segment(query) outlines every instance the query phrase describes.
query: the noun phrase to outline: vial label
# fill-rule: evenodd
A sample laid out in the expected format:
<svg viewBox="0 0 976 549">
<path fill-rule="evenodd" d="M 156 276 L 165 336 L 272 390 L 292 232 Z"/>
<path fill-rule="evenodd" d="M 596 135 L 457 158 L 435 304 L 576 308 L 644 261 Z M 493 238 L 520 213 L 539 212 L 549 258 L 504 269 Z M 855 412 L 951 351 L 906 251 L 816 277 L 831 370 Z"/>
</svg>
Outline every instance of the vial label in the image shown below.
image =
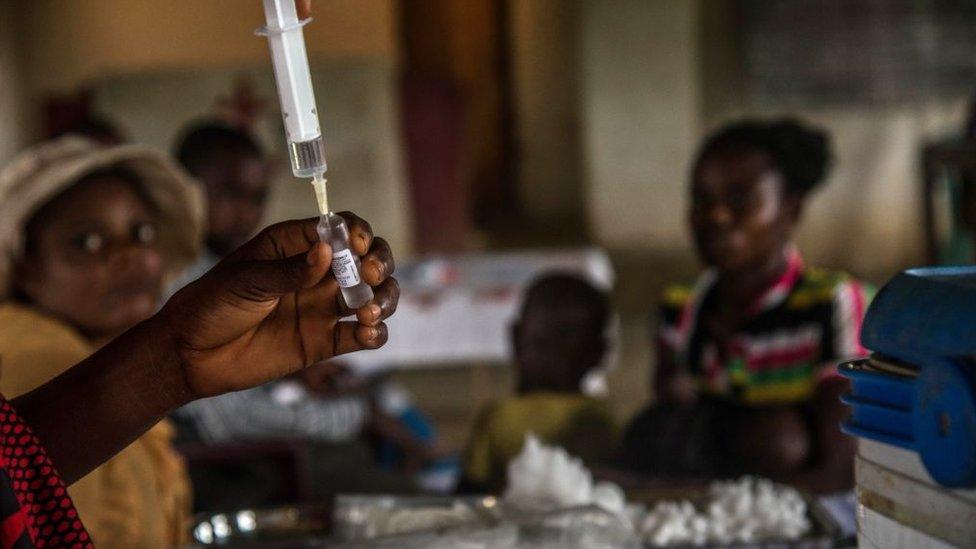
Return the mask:
<svg viewBox="0 0 976 549">
<path fill-rule="evenodd" d="M 361 281 L 360 277 L 352 252 L 348 248 L 334 253 L 331 265 L 335 277 L 341 287 L 346 288 L 352 287 L 358 285 Z"/>
</svg>

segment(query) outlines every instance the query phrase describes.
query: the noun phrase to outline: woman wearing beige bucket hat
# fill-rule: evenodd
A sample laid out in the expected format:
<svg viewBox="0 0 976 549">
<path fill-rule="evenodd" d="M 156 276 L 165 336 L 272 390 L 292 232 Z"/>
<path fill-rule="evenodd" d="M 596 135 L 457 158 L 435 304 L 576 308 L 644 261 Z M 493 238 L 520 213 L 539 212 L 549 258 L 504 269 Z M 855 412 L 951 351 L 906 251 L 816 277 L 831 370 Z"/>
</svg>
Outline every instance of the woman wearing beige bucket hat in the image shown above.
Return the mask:
<svg viewBox="0 0 976 549">
<path fill-rule="evenodd" d="M 0 335 L 7 340 L 0 352 L 4 370 L 42 370 L 51 356 L 65 372 L 10 402 L 0 393 L 0 547 L 92 547 L 92 540 L 66 488 L 115 456 L 143 443 L 140 438 L 170 412 L 194 400 L 255 387 L 336 355 L 383 346 L 388 336 L 384 320 L 395 312 L 399 296 L 390 246 L 381 238 L 374 238 L 370 225 L 350 212 L 341 213 L 350 229 L 350 249 L 361 258 L 363 279 L 373 288 L 374 300 L 357 310 L 345 308 L 331 269 L 332 251 L 318 240 L 316 218 L 281 223 L 268 227 L 194 282 L 177 292 L 159 311 L 107 342 L 113 332 L 150 308 L 146 295 L 159 285 L 158 275 L 166 261 L 180 262 L 192 256 L 200 229 L 198 196 L 165 159 L 141 147 L 97 149 L 88 141 L 67 140 L 44 145 L 25 154 L 0 172 L 0 305 L 12 315 L 0 321 Z M 109 483 L 102 493 L 106 505 L 118 505 L 118 514 L 142 514 L 131 500 L 117 503 L 125 488 Z M 100 545 L 143 547 L 170 543 L 113 538 L 100 539 Z M 103 318 L 80 309 L 83 303 L 98 310 L 122 309 Z M 116 272 L 130 280 L 115 292 L 109 279 Z M 130 269 L 154 280 L 153 284 L 134 283 Z M 143 483 L 140 498 L 161 486 Z M 64 367 L 99 347 L 73 367 Z M 33 348 L 35 357 L 22 353 Z"/>
<path fill-rule="evenodd" d="M 158 313 L 130 329 L 63 374 L 28 393 L 9 402 L 0 394 L 0 547 L 92 547 L 91 539 L 64 487 L 114 456 L 168 413 L 194 400 L 255 387 L 335 356 L 383 346 L 389 334 L 384 320 L 395 312 L 399 297 L 392 252 L 384 239 L 374 238 L 370 225 L 353 214 L 343 213 L 350 230 L 350 249 L 361 258 L 363 279 L 374 288 L 374 300 L 354 312 L 344 307 L 337 282 L 330 269 L 332 252 L 316 235 L 317 218 L 284 222 L 267 228 L 197 280 L 175 294 Z"/>
<path fill-rule="evenodd" d="M 88 356 L 109 339 L 152 315 L 158 306 L 164 279 L 195 258 L 202 233 L 202 197 L 190 178 L 158 151 L 139 145 L 103 147 L 79 138 L 64 138 L 29 149 L 0 172 L 0 391 L 10 399 L 32 390 Z M 190 507 L 190 488 L 184 465 L 171 446 L 173 428 L 165 419 L 112 459 L 76 483 L 69 490 L 79 514 L 100 547 L 167 547 L 184 542 Z"/>
</svg>

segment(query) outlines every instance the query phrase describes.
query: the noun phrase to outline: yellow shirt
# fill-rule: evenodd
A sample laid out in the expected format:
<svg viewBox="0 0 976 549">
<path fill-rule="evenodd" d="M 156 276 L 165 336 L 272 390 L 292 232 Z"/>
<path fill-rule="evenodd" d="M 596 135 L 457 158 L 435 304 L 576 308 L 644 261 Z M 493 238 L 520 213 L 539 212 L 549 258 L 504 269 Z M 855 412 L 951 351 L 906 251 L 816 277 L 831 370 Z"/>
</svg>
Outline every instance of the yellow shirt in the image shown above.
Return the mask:
<svg viewBox="0 0 976 549">
<path fill-rule="evenodd" d="M 172 448 L 173 428 L 165 419 L 114 457 L 68 488 L 81 518 L 98 548 L 122 547 L 157 548 L 170 547 L 187 542 L 191 498 L 190 485 L 183 461 Z M 1 303 L 0 308 L 0 392 L 11 399 L 35 388 L 87 357 L 94 351 L 93 347 L 69 326 L 35 309 L 12 303 Z"/>
<path fill-rule="evenodd" d="M 495 489 L 503 485 L 507 463 L 521 451 L 525 437 L 530 432 L 546 443 L 563 447 L 571 454 L 591 463 L 607 457 L 612 448 L 615 431 L 611 413 L 601 401 L 576 393 L 535 392 L 508 398 L 489 407 L 480 415 L 464 458 L 464 473 L 467 480 Z"/>
</svg>

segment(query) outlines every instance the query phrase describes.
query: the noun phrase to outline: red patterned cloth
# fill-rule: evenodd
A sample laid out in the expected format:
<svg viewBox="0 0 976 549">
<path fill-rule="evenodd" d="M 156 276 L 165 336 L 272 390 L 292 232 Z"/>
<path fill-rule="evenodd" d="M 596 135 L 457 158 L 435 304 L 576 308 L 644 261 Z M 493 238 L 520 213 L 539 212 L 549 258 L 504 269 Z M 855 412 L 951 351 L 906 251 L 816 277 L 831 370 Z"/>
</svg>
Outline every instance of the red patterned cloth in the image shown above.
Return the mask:
<svg viewBox="0 0 976 549">
<path fill-rule="evenodd" d="M 660 312 L 657 339 L 659 364 L 656 377 L 661 383 L 678 372 L 689 372 L 703 393 L 737 404 L 752 406 L 808 404 L 824 379 L 838 377 L 835 366 L 839 362 L 868 355 L 860 342 L 861 323 L 874 290 L 844 273 L 805 267 L 798 251 L 793 248 L 785 272 L 757 298 L 732 334 L 714 334 L 702 319 L 702 313 L 715 306 L 717 274 L 713 269 L 703 273 L 694 285 L 680 285 L 667 288 Z"/>
<path fill-rule="evenodd" d="M 93 547 L 89 536 L 80 520 L 64 484 L 37 438 L 8 402 L 0 394 L 0 549 L 57 547 L 86 548 Z"/>
</svg>

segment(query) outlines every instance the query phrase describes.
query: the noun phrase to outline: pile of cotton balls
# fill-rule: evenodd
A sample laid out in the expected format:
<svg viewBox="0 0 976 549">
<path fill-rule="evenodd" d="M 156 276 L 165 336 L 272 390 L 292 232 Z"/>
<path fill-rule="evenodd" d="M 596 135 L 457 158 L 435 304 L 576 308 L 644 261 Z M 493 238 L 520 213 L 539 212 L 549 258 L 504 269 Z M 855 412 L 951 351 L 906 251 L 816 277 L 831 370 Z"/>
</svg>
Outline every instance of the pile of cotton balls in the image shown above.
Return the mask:
<svg viewBox="0 0 976 549">
<path fill-rule="evenodd" d="M 368 510 L 364 523 L 370 525 L 367 535 L 357 541 L 372 547 L 461 547 L 483 548 L 506 547 L 613 547 L 713 545 L 744 544 L 797 540 L 811 529 L 806 502 L 797 490 L 762 479 L 747 476 L 735 481 L 712 483 L 705 498 L 697 506 L 688 500 L 659 502 L 646 514 L 641 506 L 628 507 L 621 487 L 608 482 L 594 482 L 591 473 L 580 461 L 561 448 L 542 444 L 535 436 L 529 435 L 520 454 L 508 463 L 508 483 L 503 498 L 503 511 L 497 524 L 487 524 L 476 509 L 459 501 L 449 508 L 435 506 L 400 508 L 382 506 Z M 546 527 L 524 537 L 523 524 Z M 386 535 L 390 538 L 367 539 Z"/>
<path fill-rule="evenodd" d="M 726 544 L 735 542 L 748 543 L 769 540 L 796 540 L 810 530 L 806 502 L 796 490 L 775 484 L 769 480 L 744 477 L 736 481 L 712 483 L 701 513 L 690 501 L 674 502 L 660 502 L 644 517 L 639 529 L 642 538 L 654 547 L 679 544 L 702 545 L 709 543 Z"/>
<path fill-rule="evenodd" d="M 801 494 L 792 488 L 754 477 L 743 477 L 739 480 L 711 483 L 706 497 L 697 508 L 691 501 L 662 501 L 636 521 L 636 529 L 631 529 L 630 518 L 625 519 L 632 537 L 635 531 L 650 546 L 751 543 L 775 540 L 797 540 L 812 528 L 807 513 L 807 505 Z M 508 463 L 508 483 L 503 498 L 505 505 L 518 510 L 543 511 L 593 505 L 621 518 L 630 516 L 623 492 L 618 485 L 607 482 L 594 482 L 590 472 L 579 459 L 570 455 L 562 448 L 545 445 L 530 433 L 520 454 Z"/>
<path fill-rule="evenodd" d="M 507 487 L 503 498 L 506 504 L 519 509 L 541 511 L 594 504 L 611 513 L 623 514 L 625 509 L 625 497 L 619 486 L 608 482 L 594 483 L 590 472 L 578 458 L 571 456 L 562 448 L 542 444 L 534 435 L 529 434 L 520 454 L 508 463 Z"/>
</svg>

